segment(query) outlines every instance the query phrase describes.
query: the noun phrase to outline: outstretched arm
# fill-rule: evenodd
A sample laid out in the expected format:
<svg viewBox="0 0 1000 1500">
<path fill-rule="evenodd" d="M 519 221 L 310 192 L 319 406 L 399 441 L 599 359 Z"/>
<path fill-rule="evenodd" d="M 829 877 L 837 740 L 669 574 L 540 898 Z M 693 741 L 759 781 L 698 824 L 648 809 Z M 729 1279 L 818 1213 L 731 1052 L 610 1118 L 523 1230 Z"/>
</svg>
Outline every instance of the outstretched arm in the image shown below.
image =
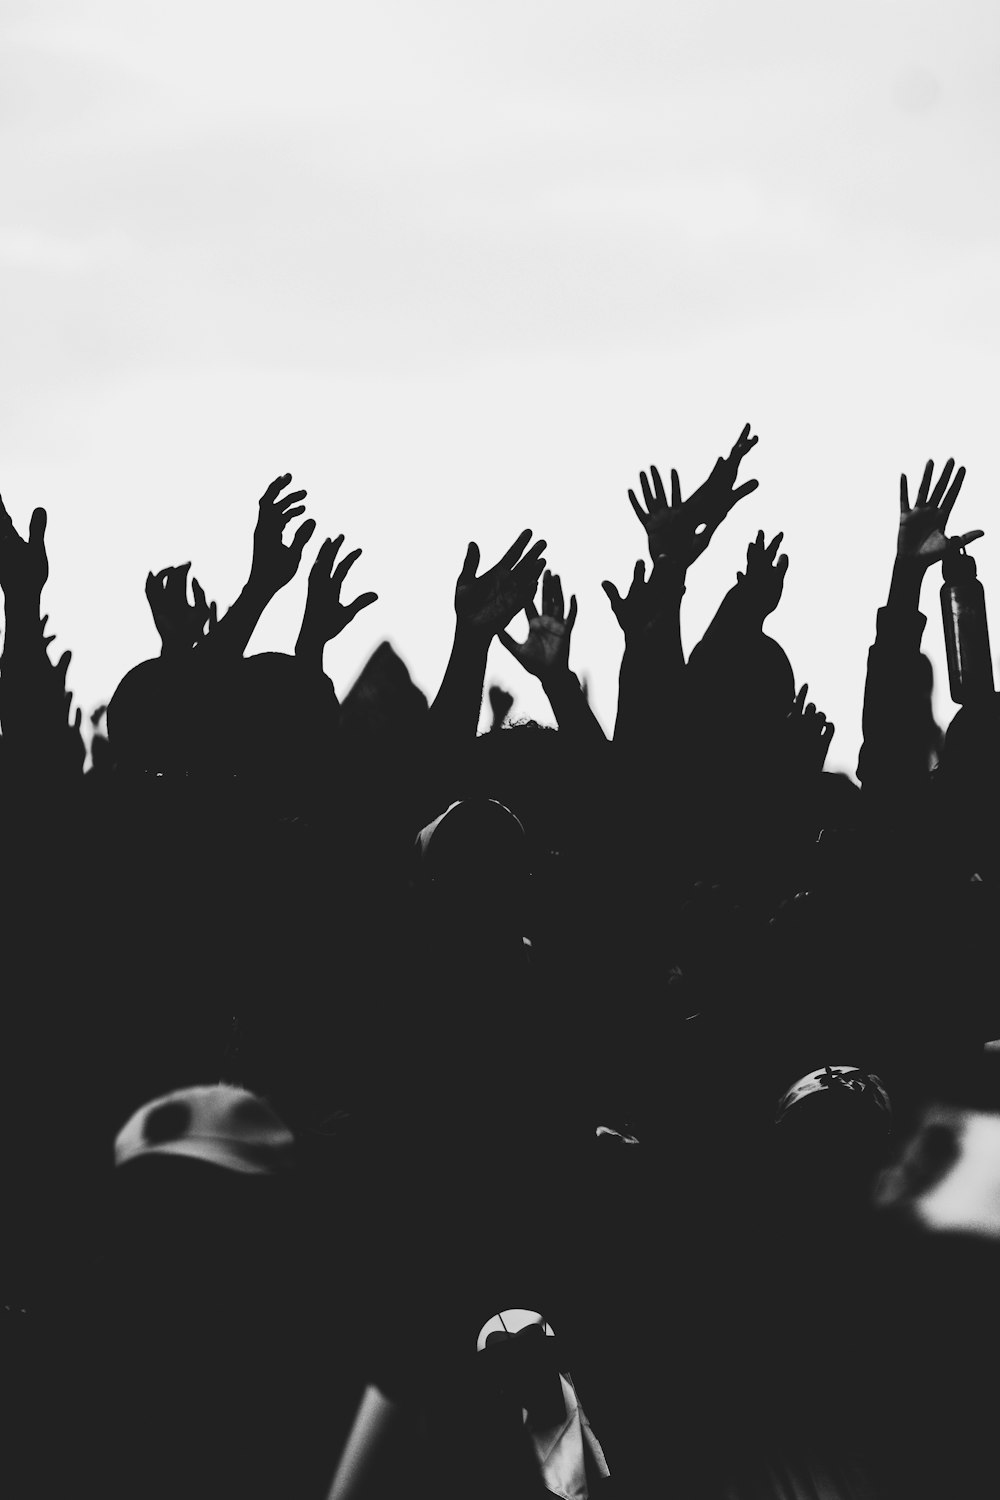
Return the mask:
<svg viewBox="0 0 1000 1500">
<path fill-rule="evenodd" d="M 943 559 L 949 548 L 962 548 L 986 534 L 981 530 L 974 530 L 953 538 L 946 537 L 944 531 L 962 487 L 966 472 L 964 467 L 954 468 L 954 459 L 948 459 L 932 492 L 933 461 L 927 461 L 914 505 L 910 505 L 908 483 L 905 473 L 900 475 L 900 511 L 896 553 L 887 604 L 890 609 L 904 611 L 919 609 L 921 583 L 927 571 Z"/>
<path fill-rule="evenodd" d="M 145 592 L 161 642 L 161 656 L 173 658 L 183 655 L 205 640 L 217 624 L 217 608 L 214 601 L 209 604 L 198 580 L 191 579 L 193 602 L 187 600 L 187 576 L 191 566 L 189 562 L 182 565 L 164 568 L 154 575 L 151 571 L 146 577 Z"/>
<path fill-rule="evenodd" d="M 736 583 L 724 597 L 699 646 L 699 650 L 726 651 L 734 637 L 743 638 L 748 631 L 761 631 L 766 618 L 776 609 L 781 599 L 789 560 L 786 554 L 777 555 L 784 534 L 780 532 L 765 544 L 763 531 L 758 531 L 756 539 L 748 545 L 746 571 L 738 571 Z"/>
<path fill-rule="evenodd" d="M 537 542 L 525 551 L 532 532 L 525 529 L 495 566 L 477 577 L 480 558 L 478 546 L 471 541 L 455 589 L 455 634 L 452 650 L 442 683 L 429 712 L 429 729 L 435 738 L 456 745 L 475 738 L 482 699 L 487 655 L 491 641 L 533 597 L 544 563 L 545 540 Z"/>
<path fill-rule="evenodd" d="M 716 530 L 737 502 L 758 487 L 756 479 L 737 484 L 739 465 L 758 440 L 746 424 L 727 458 L 718 458 L 707 480 L 684 502 L 677 470 L 672 469 L 669 501 L 657 467 L 640 474 L 641 505 L 634 490 L 628 489 L 628 499 L 646 534 L 654 571 L 647 584 L 641 564 L 637 564 L 629 594 L 623 600 L 610 580 L 602 583 L 627 640 L 621 668 L 615 739 L 643 743 L 652 739 L 662 746 L 683 715 L 684 661 L 680 630 L 680 607 L 689 567 L 705 552 Z"/>
<path fill-rule="evenodd" d="M 680 500 L 680 483 L 675 470 L 671 470 L 672 492 L 669 505 L 658 469 L 651 465 L 649 480 L 644 472 L 639 474 L 644 506 L 640 504 L 633 490 L 628 490 L 630 504 L 647 534 L 650 556 L 654 564 L 664 556 L 686 569 L 705 551 L 718 527 L 740 499 L 756 490 L 759 482 L 754 479 L 737 486 L 738 469 L 743 459 L 758 441 L 747 423 L 727 458 L 718 457 L 709 478 L 682 504 Z"/>
<path fill-rule="evenodd" d="M 807 701 L 809 688 L 807 683 L 800 688 L 785 719 L 778 747 L 783 763 L 792 777 L 811 778 L 823 771 L 831 742 L 836 728 L 813 703 Z"/>
<path fill-rule="evenodd" d="M 5 672 L 22 670 L 27 667 L 38 667 L 43 659 L 47 661 L 40 614 L 41 593 L 48 578 L 49 567 L 45 543 L 47 513 L 39 507 L 31 515 L 27 542 L 18 534 L 3 502 L 0 498 L 0 586 L 3 590 L 5 609 L 5 633 L 3 657 Z"/>
<path fill-rule="evenodd" d="M 928 460 L 912 507 L 906 475 L 901 475 L 899 520 L 895 560 L 886 605 L 878 611 L 876 638 L 869 652 L 863 711 L 863 741 L 856 773 L 868 792 L 876 789 L 891 795 L 920 783 L 927 772 L 922 730 L 923 700 L 920 645 L 926 619 L 919 610 L 921 585 L 929 568 L 942 561 L 949 547 L 964 547 L 985 534 L 980 529 L 949 539 L 944 532 L 963 484 L 966 470 L 949 458 L 932 490 L 933 462 Z"/>
<path fill-rule="evenodd" d="M 271 599 L 294 577 L 300 563 L 304 547 L 315 529 L 315 520 L 308 519 L 297 528 L 289 545 L 285 546 L 282 539 L 284 529 L 293 518 L 304 513 L 305 506 L 295 503 L 305 498 L 306 490 L 280 494 L 291 481 L 291 474 L 286 474 L 274 480 L 259 501 L 259 514 L 254 533 L 252 564 L 248 580 L 237 600 L 199 648 L 203 653 L 215 656 L 242 657 L 260 618 Z"/>
<path fill-rule="evenodd" d="M 501 642 L 529 673 L 540 681 L 555 715 L 559 730 L 591 743 L 606 743 L 606 738 L 587 701 L 578 678 L 569 665 L 570 641 L 577 614 L 576 595 L 571 596 L 568 614 L 565 610 L 560 577 L 546 570 L 542 579 L 542 611 L 538 612 L 532 599 L 523 609 L 528 622 L 528 638 L 523 642 L 516 642 L 505 629 L 498 632 Z"/>
<path fill-rule="evenodd" d="M 345 539 L 342 533 L 335 539 L 326 539 L 321 545 L 309 574 L 306 604 L 294 654 L 322 672 L 324 647 L 345 629 L 359 612 L 377 600 L 379 596 L 373 592 L 366 592 L 348 603 L 342 603 L 340 597 L 341 588 L 348 572 L 361 554 L 360 548 L 348 553 L 337 563 L 337 554 Z"/>
<path fill-rule="evenodd" d="M 5 636 L 0 672 L 0 720 L 8 759 L 24 777 L 53 774 L 75 776 L 81 774 L 85 751 L 80 733 L 81 713 L 78 709 L 74 720 L 67 723 L 67 712 L 71 707 L 71 696 L 66 690 L 66 676 L 72 655 L 66 650 L 53 668 L 46 649 L 56 637 L 44 635 L 48 617 L 40 614 L 41 593 L 48 578 L 49 568 L 45 544 L 46 512 L 38 507 L 31 516 L 27 541 L 21 538 L 0 498 L 0 581 L 5 603 Z"/>
<path fill-rule="evenodd" d="M 601 583 L 624 635 L 625 645 L 620 671 L 618 708 L 614 736 L 616 746 L 624 743 L 638 749 L 663 748 L 669 743 L 671 732 L 683 716 L 684 660 L 680 631 L 680 603 L 685 591 L 684 572 L 664 556 L 655 564 L 647 581 L 643 561 L 636 562 L 630 587 L 624 598 L 609 579 Z"/>
</svg>

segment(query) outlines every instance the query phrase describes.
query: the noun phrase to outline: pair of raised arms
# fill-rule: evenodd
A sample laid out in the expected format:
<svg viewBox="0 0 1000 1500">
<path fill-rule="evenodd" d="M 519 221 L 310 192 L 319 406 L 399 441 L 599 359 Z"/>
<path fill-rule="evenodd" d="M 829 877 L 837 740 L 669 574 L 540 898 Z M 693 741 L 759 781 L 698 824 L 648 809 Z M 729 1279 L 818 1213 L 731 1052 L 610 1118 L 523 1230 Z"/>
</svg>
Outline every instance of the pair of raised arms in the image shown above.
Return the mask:
<svg viewBox="0 0 1000 1500">
<path fill-rule="evenodd" d="M 520 557 L 532 531 L 523 531 L 515 544 L 481 580 L 474 577 L 479 554 L 471 545 L 456 593 L 456 612 L 462 622 L 463 590 L 473 585 L 483 589 L 483 603 L 493 603 L 492 613 L 483 608 L 477 618 L 483 628 L 489 628 L 532 675 L 545 678 L 568 669 L 570 638 L 577 613 L 576 593 L 566 610 L 560 574 L 544 571 L 541 587 L 541 611 L 535 607 L 535 587 L 544 565 L 544 540 Z M 681 582 L 688 568 L 704 551 L 734 504 L 757 488 L 756 477 L 738 485 L 739 466 L 757 442 L 747 424 L 727 457 L 717 459 L 709 477 L 684 501 L 677 469 L 670 470 L 670 500 L 655 464 L 639 475 L 644 505 L 630 488 L 628 498 L 647 535 L 653 565 Z M 636 639 L 658 618 L 658 591 L 647 581 L 644 562 L 637 562 L 629 590 L 623 597 L 607 578 L 602 585 L 627 641 Z M 775 591 L 771 581 L 774 550 L 765 550 L 762 533 L 748 553 L 747 576 L 754 589 Z M 528 623 L 528 639 L 516 642 L 505 628 L 519 609 L 523 609 Z M 777 579 L 783 578 L 788 558 L 780 558 Z M 772 610 L 780 596 L 779 582 Z"/>
<path fill-rule="evenodd" d="M 291 481 L 290 473 L 274 479 L 259 501 L 259 512 L 253 539 L 253 555 L 250 576 L 245 591 L 260 608 L 296 576 L 305 546 L 316 529 L 315 519 L 304 520 L 296 529 L 288 546 L 282 536 L 292 520 L 304 514 L 306 490 L 283 492 Z M 145 590 L 165 655 L 190 650 L 207 640 L 218 627 L 216 604 L 209 602 L 197 578 L 191 578 L 192 602 L 186 597 L 190 562 L 147 575 Z M 376 601 L 378 594 L 367 592 L 346 604 L 339 598 L 346 575 L 362 552 L 357 548 L 336 562 L 344 535 L 322 542 L 309 573 L 306 603 L 299 640 L 319 649 L 343 630 L 360 611 Z"/>
</svg>

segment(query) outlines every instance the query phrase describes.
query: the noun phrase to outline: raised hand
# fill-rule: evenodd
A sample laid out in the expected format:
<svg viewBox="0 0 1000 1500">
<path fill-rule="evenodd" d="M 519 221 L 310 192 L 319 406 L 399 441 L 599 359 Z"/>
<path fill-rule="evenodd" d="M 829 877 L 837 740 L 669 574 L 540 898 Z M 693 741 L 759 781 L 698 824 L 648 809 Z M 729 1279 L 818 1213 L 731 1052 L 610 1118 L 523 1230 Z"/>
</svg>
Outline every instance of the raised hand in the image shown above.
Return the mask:
<svg viewBox="0 0 1000 1500">
<path fill-rule="evenodd" d="M 792 764 L 801 771 L 818 775 L 823 770 L 836 727 L 811 703 L 807 703 L 808 684 L 804 684 L 797 694 L 784 723 L 784 744 Z"/>
<path fill-rule="evenodd" d="M 758 487 L 758 481 L 752 479 L 736 488 L 739 464 L 758 440 L 747 423 L 727 458 L 718 458 L 708 479 L 683 503 L 681 496 L 680 481 L 676 470 L 671 470 L 671 495 L 669 503 L 657 467 L 651 466 L 648 479 L 644 471 L 639 476 L 645 506 L 640 504 L 633 490 L 628 490 L 629 502 L 647 534 L 650 556 L 654 562 L 664 558 L 684 570 L 706 549 L 715 531 L 735 504 Z"/>
<path fill-rule="evenodd" d="M 42 508 L 35 509 L 30 519 L 27 542 L 16 531 L 10 516 L 0 497 L 0 586 L 8 602 L 12 599 L 37 602 L 50 572 L 44 540 L 47 520 L 46 511 Z"/>
<path fill-rule="evenodd" d="M 354 618 L 360 611 L 375 602 L 379 596 L 373 592 L 362 593 L 349 603 L 342 603 L 340 597 L 341 588 L 348 572 L 361 554 L 360 548 L 348 553 L 336 564 L 337 554 L 344 540 L 342 533 L 335 539 L 326 539 L 321 545 L 309 574 L 307 596 L 302 628 L 304 634 L 321 640 L 324 644 L 337 636 Z"/>
<path fill-rule="evenodd" d="M 259 501 L 259 514 L 254 534 L 251 584 L 273 596 L 294 577 L 300 563 L 303 549 L 315 529 L 316 521 L 309 518 L 296 529 L 289 545 L 285 546 L 282 539 L 285 528 L 293 518 L 304 513 L 305 506 L 295 503 L 304 499 L 307 492 L 303 490 L 281 495 L 281 491 L 291 482 L 291 475 L 287 474 L 274 479 Z"/>
<path fill-rule="evenodd" d="M 738 571 L 737 575 L 741 596 L 748 600 L 762 620 L 774 611 L 781 599 L 788 562 L 788 556 L 783 554 L 775 558 L 784 534 L 780 532 L 765 545 L 763 531 L 758 531 L 756 539 L 748 545 L 746 572 Z"/>
<path fill-rule="evenodd" d="M 187 576 L 191 566 L 190 562 L 182 565 L 164 568 L 155 574 L 148 573 L 145 585 L 145 592 L 162 645 L 162 655 L 175 655 L 192 649 L 208 636 L 217 623 L 217 610 L 215 602 L 209 603 L 197 579 L 191 579 L 193 602 L 189 602 L 187 596 Z"/>
<path fill-rule="evenodd" d="M 82 770 L 86 754 L 86 748 L 81 734 L 82 718 L 82 708 L 78 706 L 74 715 L 72 693 L 66 688 L 66 679 L 72 656 L 71 651 L 67 650 L 62 654 L 53 670 L 55 681 L 63 703 L 67 722 L 65 728 L 66 737 L 64 743 L 67 761 L 75 773 L 79 774 Z"/>
<path fill-rule="evenodd" d="M 659 613 L 659 605 L 651 577 L 648 582 L 645 578 L 645 564 L 640 560 L 635 563 L 632 580 L 626 595 L 622 596 L 613 582 L 604 579 L 601 586 L 608 598 L 616 618 L 625 636 L 627 643 L 637 638 L 655 622 Z"/>
<path fill-rule="evenodd" d="M 315 520 L 306 520 L 296 530 L 289 545 L 285 546 L 282 540 L 284 530 L 293 518 L 302 514 L 305 507 L 295 503 L 305 498 L 305 490 L 281 494 L 292 478 L 287 474 L 274 480 L 259 500 L 259 514 L 254 533 L 252 562 L 249 577 L 239 596 L 202 644 L 201 651 L 217 660 L 234 660 L 243 656 L 261 616 L 274 595 L 294 577 L 300 563 L 303 549 L 315 528 Z"/>
<path fill-rule="evenodd" d="M 718 457 L 708 478 L 689 498 L 688 503 L 705 507 L 711 517 L 716 517 L 714 529 L 741 498 L 753 492 L 758 486 L 758 480 L 749 480 L 737 488 L 736 483 L 740 464 L 759 439 L 757 435 L 751 435 L 750 424 L 746 424 L 726 458 Z"/>
<path fill-rule="evenodd" d="M 944 466 L 932 491 L 933 461 L 927 461 L 914 505 L 910 506 L 906 474 L 900 476 L 900 515 L 897 539 L 897 560 L 910 562 L 925 570 L 942 559 L 949 547 L 957 548 L 965 546 L 984 535 L 983 530 L 975 530 L 954 538 L 945 537 L 945 528 L 967 473 L 962 466 L 955 472 L 953 459 L 949 459 Z"/>
<path fill-rule="evenodd" d="M 32 692 L 32 715 L 36 729 L 45 726 L 41 742 L 36 741 L 32 754 L 36 768 L 53 762 L 49 758 L 55 756 L 55 762 L 76 775 L 82 771 L 86 751 L 82 735 L 82 708 L 77 707 L 74 714 L 72 693 L 67 687 L 67 677 L 72 658 L 71 650 L 65 650 L 54 665 L 50 662 L 47 649 L 56 639 L 55 635 L 44 635 L 49 619 L 47 615 L 41 618 L 42 676 L 34 681 Z"/>
<path fill-rule="evenodd" d="M 570 640 L 577 613 L 577 597 L 571 595 L 569 611 L 565 612 L 560 578 L 546 570 L 542 579 L 542 609 L 540 614 L 531 600 L 524 607 L 529 629 L 527 641 L 516 642 L 504 629 L 498 632 L 500 641 L 530 674 L 542 679 L 568 670 Z"/>
<path fill-rule="evenodd" d="M 477 577 L 480 555 L 477 544 L 471 541 L 455 589 L 455 611 L 458 625 L 473 634 L 488 639 L 506 628 L 516 614 L 533 600 L 536 587 L 545 565 L 544 552 L 546 541 L 537 541 L 525 552 L 532 531 L 524 530 L 496 565 Z"/>
</svg>

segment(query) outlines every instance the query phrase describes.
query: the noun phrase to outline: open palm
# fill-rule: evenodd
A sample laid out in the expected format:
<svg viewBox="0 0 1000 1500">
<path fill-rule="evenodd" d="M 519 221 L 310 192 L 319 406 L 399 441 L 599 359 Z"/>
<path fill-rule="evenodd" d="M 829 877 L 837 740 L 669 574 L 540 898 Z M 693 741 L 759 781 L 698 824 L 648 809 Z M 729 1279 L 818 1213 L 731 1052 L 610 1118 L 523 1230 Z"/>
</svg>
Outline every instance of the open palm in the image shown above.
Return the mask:
<svg viewBox="0 0 1000 1500">
<path fill-rule="evenodd" d="M 658 469 L 651 465 L 648 479 L 645 471 L 639 475 L 644 505 L 640 503 L 632 489 L 628 491 L 630 505 L 646 531 L 651 559 L 667 558 L 685 569 L 704 552 L 721 522 L 738 501 L 759 486 L 755 479 L 736 487 L 740 462 L 758 441 L 746 424 L 727 458 L 718 457 L 709 478 L 683 502 L 677 470 L 671 470 L 671 493 L 669 502 Z"/>
<path fill-rule="evenodd" d="M 15 529 L 9 513 L 0 498 L 0 588 L 8 599 L 15 595 L 39 596 L 48 578 L 49 568 L 44 539 L 47 517 L 44 509 L 37 507 L 30 518 L 28 540 L 24 540 Z"/>
<path fill-rule="evenodd" d="M 945 536 L 945 528 L 965 478 L 964 466 L 954 472 L 954 459 L 948 459 L 932 491 L 933 461 L 927 461 L 914 505 L 910 507 L 906 474 L 900 477 L 900 512 L 897 542 L 897 558 L 905 558 L 928 568 L 941 559 L 949 548 L 961 547 L 985 535 L 982 530 L 971 531 L 955 538 Z"/>
<path fill-rule="evenodd" d="M 523 642 L 516 642 L 504 629 L 499 632 L 501 642 L 530 674 L 540 678 L 568 669 L 570 640 L 577 613 L 576 595 L 571 596 L 569 612 L 565 612 L 562 588 L 559 576 L 545 571 L 542 582 L 542 612 L 537 610 L 532 599 L 525 604 L 524 610 L 528 623 L 528 638 Z"/>
<path fill-rule="evenodd" d="M 506 628 L 516 614 L 532 600 L 538 580 L 544 566 L 543 552 L 546 544 L 544 540 L 537 542 L 525 553 L 524 549 L 531 536 L 530 529 L 522 532 L 498 563 L 477 577 L 480 556 L 478 545 L 470 543 L 455 589 L 455 610 L 458 621 L 475 632 L 491 636 Z"/>
</svg>

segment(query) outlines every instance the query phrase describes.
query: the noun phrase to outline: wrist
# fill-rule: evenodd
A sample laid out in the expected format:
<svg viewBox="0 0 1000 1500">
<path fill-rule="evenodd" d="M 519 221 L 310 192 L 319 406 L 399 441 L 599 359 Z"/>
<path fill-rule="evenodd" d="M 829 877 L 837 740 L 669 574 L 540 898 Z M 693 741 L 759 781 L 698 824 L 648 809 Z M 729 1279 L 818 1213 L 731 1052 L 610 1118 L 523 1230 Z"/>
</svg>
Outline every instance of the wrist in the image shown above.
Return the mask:
<svg viewBox="0 0 1000 1500">
<path fill-rule="evenodd" d="M 922 577 L 933 561 L 907 552 L 897 552 L 894 562 L 894 571 L 898 570 L 902 573 Z"/>
<path fill-rule="evenodd" d="M 244 603 L 252 604 L 262 610 L 282 587 L 282 583 L 274 583 L 262 575 L 256 574 L 252 570 L 240 597 Z"/>
<path fill-rule="evenodd" d="M 485 657 L 488 652 L 489 646 L 496 632 L 489 628 L 475 625 L 456 616 L 454 640 L 455 649 L 469 655 L 481 653 Z"/>
<path fill-rule="evenodd" d="M 763 631 L 765 621 L 772 612 L 774 607 L 769 607 L 759 598 L 754 596 L 752 590 L 748 590 L 744 584 L 738 584 L 733 592 L 734 601 L 745 622 Z"/>
<path fill-rule="evenodd" d="M 688 565 L 682 562 L 674 555 L 662 553 L 653 557 L 653 575 L 661 585 L 671 589 L 675 589 L 680 593 L 684 593 L 686 586 L 686 574 L 688 570 Z"/>
<path fill-rule="evenodd" d="M 23 591 L 8 589 L 4 594 L 4 613 L 8 628 L 13 624 L 19 627 L 41 625 L 40 591 L 29 590 Z"/>
<path fill-rule="evenodd" d="M 579 680 L 574 672 L 569 668 L 568 664 L 564 664 L 558 667 L 544 669 L 536 674 L 546 694 L 550 699 L 554 697 L 563 697 L 574 690 L 579 690 Z"/>
<path fill-rule="evenodd" d="M 922 582 L 928 565 L 921 560 L 903 555 L 897 555 L 894 563 L 888 599 L 890 605 L 918 609 Z"/>
<path fill-rule="evenodd" d="M 304 620 L 296 640 L 294 654 L 298 657 L 322 661 L 323 652 L 327 643 L 325 635 L 313 625 Z"/>
</svg>

